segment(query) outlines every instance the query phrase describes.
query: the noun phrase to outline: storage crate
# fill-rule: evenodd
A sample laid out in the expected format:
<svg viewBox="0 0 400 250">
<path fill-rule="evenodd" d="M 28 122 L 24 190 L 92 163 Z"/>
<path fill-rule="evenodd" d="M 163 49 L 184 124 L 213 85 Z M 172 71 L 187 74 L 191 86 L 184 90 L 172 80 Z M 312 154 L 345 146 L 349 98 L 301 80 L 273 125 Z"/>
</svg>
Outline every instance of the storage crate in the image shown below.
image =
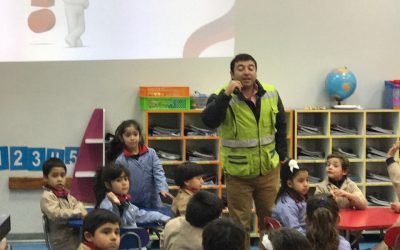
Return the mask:
<svg viewBox="0 0 400 250">
<path fill-rule="evenodd" d="M 385 81 L 384 101 L 384 108 L 400 109 L 400 84 L 398 84 L 398 80 L 395 80 L 391 81 Z"/>
<path fill-rule="evenodd" d="M 208 97 L 202 97 L 193 96 L 189 97 L 191 98 L 191 109 L 204 109 L 206 107 L 207 103 Z"/>
<path fill-rule="evenodd" d="M 139 93 L 140 97 L 189 97 L 189 87 L 174 87 L 154 86 L 140 86 L 140 90 Z"/>
<path fill-rule="evenodd" d="M 140 105 L 143 110 L 189 110 L 190 108 L 190 97 L 140 97 Z"/>
</svg>

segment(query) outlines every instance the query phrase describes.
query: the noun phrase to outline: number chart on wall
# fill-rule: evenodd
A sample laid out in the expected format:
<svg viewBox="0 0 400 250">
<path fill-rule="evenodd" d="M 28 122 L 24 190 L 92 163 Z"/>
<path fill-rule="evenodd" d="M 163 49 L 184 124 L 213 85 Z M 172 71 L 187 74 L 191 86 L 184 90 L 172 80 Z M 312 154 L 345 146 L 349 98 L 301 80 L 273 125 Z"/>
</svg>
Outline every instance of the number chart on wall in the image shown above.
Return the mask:
<svg viewBox="0 0 400 250">
<path fill-rule="evenodd" d="M 65 162 L 65 164 L 73 164 L 76 162 L 78 153 L 79 151 L 79 147 L 52 148 L 38 147 L 16 146 L 0 146 L 0 170 L 8 170 L 15 171 L 19 170 L 40 171 L 42 170 L 42 166 L 45 161 L 50 158 L 55 157 L 59 158 Z"/>
</svg>

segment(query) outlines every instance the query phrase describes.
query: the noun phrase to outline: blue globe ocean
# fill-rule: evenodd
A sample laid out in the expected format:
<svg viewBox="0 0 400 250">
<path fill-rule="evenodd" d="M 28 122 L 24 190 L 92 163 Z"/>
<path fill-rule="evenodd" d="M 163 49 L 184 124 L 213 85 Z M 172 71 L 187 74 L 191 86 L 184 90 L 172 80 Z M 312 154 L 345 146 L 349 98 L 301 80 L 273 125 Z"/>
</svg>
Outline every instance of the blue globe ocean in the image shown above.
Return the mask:
<svg viewBox="0 0 400 250">
<path fill-rule="evenodd" d="M 333 70 L 328 74 L 326 78 L 325 85 L 326 90 L 330 97 L 334 99 L 339 102 L 338 105 L 343 100 L 347 98 L 353 94 L 356 88 L 357 83 L 355 75 L 349 70 L 345 67 L 337 68 Z"/>
</svg>

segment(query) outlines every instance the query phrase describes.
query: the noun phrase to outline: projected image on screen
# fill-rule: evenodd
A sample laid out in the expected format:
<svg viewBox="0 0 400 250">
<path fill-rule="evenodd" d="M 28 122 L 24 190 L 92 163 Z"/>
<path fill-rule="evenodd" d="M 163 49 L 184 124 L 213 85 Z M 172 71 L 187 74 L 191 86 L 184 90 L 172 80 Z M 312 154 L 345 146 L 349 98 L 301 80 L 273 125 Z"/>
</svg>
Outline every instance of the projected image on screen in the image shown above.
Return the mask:
<svg viewBox="0 0 400 250">
<path fill-rule="evenodd" d="M 121 59 L 150 59 L 173 58 L 218 57 L 231 57 L 234 52 L 234 17 L 233 8 L 236 0 L 102 0 L 29 0 L 23 1 L 5 0 L 0 2 L 0 23 L 2 27 L 0 47 L 0 61 L 104 60 Z"/>
</svg>

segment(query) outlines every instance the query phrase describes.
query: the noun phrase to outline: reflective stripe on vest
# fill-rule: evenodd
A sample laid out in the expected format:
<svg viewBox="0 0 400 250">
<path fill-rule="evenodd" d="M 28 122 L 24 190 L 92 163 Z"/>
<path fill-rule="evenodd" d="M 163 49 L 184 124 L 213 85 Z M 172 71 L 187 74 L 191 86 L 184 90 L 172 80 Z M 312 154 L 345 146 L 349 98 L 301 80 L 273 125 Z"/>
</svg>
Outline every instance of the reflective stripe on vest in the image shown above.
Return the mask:
<svg viewBox="0 0 400 250">
<path fill-rule="evenodd" d="M 240 140 L 236 139 L 232 140 L 226 139 L 221 139 L 221 142 L 222 146 L 232 148 L 247 148 L 260 146 L 267 145 L 275 141 L 275 137 L 274 135 L 271 135 L 260 138 L 259 140 L 257 139 L 248 139 Z"/>
</svg>

